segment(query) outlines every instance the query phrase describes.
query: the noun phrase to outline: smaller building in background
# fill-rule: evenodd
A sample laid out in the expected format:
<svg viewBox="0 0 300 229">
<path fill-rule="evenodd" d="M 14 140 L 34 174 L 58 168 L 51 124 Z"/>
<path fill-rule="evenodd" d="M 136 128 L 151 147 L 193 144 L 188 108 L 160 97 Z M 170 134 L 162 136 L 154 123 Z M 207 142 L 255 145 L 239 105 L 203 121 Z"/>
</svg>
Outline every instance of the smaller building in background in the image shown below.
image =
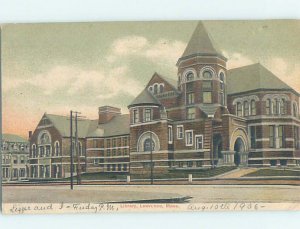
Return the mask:
<svg viewBox="0 0 300 229">
<path fill-rule="evenodd" d="M 26 180 L 28 175 L 28 168 L 29 146 L 29 142 L 25 139 L 17 135 L 9 134 L 3 134 L 2 137 L 2 181 L 5 182 L 15 181 Z"/>
</svg>

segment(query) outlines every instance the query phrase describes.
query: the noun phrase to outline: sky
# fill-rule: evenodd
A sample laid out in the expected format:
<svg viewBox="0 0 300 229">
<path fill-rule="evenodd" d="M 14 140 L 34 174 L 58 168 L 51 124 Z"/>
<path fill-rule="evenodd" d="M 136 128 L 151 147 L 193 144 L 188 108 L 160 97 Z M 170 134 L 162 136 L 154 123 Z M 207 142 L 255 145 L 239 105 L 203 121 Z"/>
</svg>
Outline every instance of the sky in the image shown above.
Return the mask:
<svg viewBox="0 0 300 229">
<path fill-rule="evenodd" d="M 27 138 L 28 130 L 34 130 L 44 113 L 64 115 L 68 115 L 71 109 L 79 111 L 88 118 L 96 120 L 99 106 L 108 105 L 120 107 L 123 113 L 128 113 L 127 106 L 141 91 L 155 72 L 177 80 L 177 71 L 176 62 L 183 52 L 198 21 L 167 21 L 165 22 L 114 22 L 31 24 L 10 24 L 2 25 L 1 50 L 2 60 L 3 132 L 17 134 Z M 205 26 L 224 55 L 228 58 L 227 67 L 229 69 L 259 62 L 300 93 L 300 21 L 294 20 L 268 20 L 266 21 L 203 21 Z"/>
</svg>

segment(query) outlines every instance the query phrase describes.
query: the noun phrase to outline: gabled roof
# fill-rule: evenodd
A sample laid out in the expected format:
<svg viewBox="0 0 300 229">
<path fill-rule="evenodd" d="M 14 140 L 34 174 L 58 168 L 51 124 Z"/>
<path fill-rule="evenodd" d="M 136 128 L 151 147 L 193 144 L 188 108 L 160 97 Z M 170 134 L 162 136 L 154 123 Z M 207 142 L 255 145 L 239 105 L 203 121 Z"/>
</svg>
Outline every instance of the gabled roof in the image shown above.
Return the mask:
<svg viewBox="0 0 300 229">
<path fill-rule="evenodd" d="M 88 137 L 104 137 L 113 136 L 126 135 L 130 133 L 130 116 L 129 114 L 126 114 L 122 115 L 118 115 L 113 118 L 107 123 L 102 124 L 98 125 L 96 129 L 92 132 L 88 134 Z"/>
<path fill-rule="evenodd" d="M 6 133 L 2 134 L 2 139 L 3 141 L 12 142 L 28 143 L 28 141 L 22 137 L 19 136 L 14 134 L 4 134 Z"/>
<path fill-rule="evenodd" d="M 70 137 L 70 117 L 66 116 L 57 115 L 51 114 L 45 114 L 45 117 L 47 117 L 59 132 L 63 137 Z M 81 138 L 85 138 L 91 130 L 95 129 L 97 126 L 98 120 L 78 119 L 78 137 Z M 74 121 L 73 130 L 75 134 L 75 123 Z"/>
<path fill-rule="evenodd" d="M 194 56 L 201 55 L 216 55 L 220 56 L 225 59 L 226 59 L 222 54 L 222 53 L 218 48 L 213 39 L 207 31 L 202 22 L 200 21 L 194 31 L 187 45 L 187 46 L 179 60 Z"/>
<path fill-rule="evenodd" d="M 229 70 L 228 69 L 227 76 L 227 90 L 228 94 L 232 94 L 244 92 L 253 90 L 262 89 L 279 89 L 294 90 L 271 72 L 259 63 L 241 67 Z"/>
<path fill-rule="evenodd" d="M 177 85 L 177 80 L 175 80 L 175 79 L 163 76 L 160 74 L 156 72 L 155 73 L 153 76 L 156 75 L 165 81 L 171 86 L 172 86 L 175 91 L 178 92 L 177 86 L 178 84 Z"/>
<path fill-rule="evenodd" d="M 156 96 L 152 95 L 146 88 L 129 104 L 128 108 L 137 105 L 156 105 L 160 106 L 162 104 L 154 97 Z"/>
</svg>

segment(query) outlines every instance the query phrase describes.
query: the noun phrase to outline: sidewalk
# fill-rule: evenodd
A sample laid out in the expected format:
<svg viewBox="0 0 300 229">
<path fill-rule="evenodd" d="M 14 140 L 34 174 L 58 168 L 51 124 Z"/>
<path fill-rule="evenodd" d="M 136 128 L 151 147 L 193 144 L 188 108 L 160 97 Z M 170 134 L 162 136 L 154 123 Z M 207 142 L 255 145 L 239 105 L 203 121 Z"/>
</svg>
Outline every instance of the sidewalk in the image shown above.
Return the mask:
<svg viewBox="0 0 300 229">
<path fill-rule="evenodd" d="M 258 170 L 257 168 L 237 168 L 237 169 L 230 171 L 227 173 L 216 176 L 216 178 L 239 178 L 247 174 L 254 172 Z"/>
</svg>

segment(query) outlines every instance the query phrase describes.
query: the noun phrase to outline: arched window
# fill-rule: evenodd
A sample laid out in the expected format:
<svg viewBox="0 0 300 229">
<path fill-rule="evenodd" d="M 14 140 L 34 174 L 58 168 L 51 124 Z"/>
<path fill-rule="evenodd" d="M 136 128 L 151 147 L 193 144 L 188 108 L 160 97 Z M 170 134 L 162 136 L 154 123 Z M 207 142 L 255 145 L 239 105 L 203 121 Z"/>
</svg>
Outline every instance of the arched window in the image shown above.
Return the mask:
<svg viewBox="0 0 300 229">
<path fill-rule="evenodd" d="M 40 143 L 43 144 L 49 144 L 50 142 L 50 138 L 48 134 L 47 133 L 43 133 L 40 138 Z"/>
<path fill-rule="evenodd" d="M 148 138 L 144 141 L 144 152 L 151 151 L 151 147 L 152 149 L 153 152 L 155 148 L 155 142 L 152 140 L 154 139 Z"/>
<path fill-rule="evenodd" d="M 188 72 L 186 75 L 186 81 L 188 82 L 194 80 L 194 73 L 192 72 Z"/>
<path fill-rule="evenodd" d="M 298 116 L 298 108 L 296 103 L 293 103 L 293 116 L 296 117 Z"/>
<path fill-rule="evenodd" d="M 276 99 L 272 101 L 272 114 L 278 114 L 278 100 Z"/>
<path fill-rule="evenodd" d="M 163 93 L 164 87 L 165 86 L 161 85 L 159 87 L 159 93 Z"/>
<path fill-rule="evenodd" d="M 55 155 L 58 156 L 60 155 L 60 146 L 58 141 L 56 141 L 55 144 Z"/>
<path fill-rule="evenodd" d="M 256 103 L 254 99 L 252 100 L 251 101 L 251 115 L 256 115 Z"/>
<path fill-rule="evenodd" d="M 148 89 L 152 94 L 153 91 L 153 87 L 151 86 L 149 86 Z"/>
<path fill-rule="evenodd" d="M 244 116 L 249 116 L 249 105 L 248 101 L 244 101 Z"/>
<path fill-rule="evenodd" d="M 237 113 L 236 111 L 237 115 L 237 116 L 241 117 L 242 115 L 242 103 L 241 102 L 237 102 L 237 106 L 236 104 L 237 108 Z"/>
<path fill-rule="evenodd" d="M 207 70 L 206 69 L 203 73 L 203 78 L 207 79 L 211 79 L 213 75 L 211 71 Z"/>
<path fill-rule="evenodd" d="M 32 146 L 32 156 L 33 158 L 37 157 L 36 145 L 34 143 Z"/>
<path fill-rule="evenodd" d="M 223 90 L 224 90 L 224 77 L 225 79 L 224 74 L 222 71 L 219 75 L 220 79 L 220 89 Z"/>
<path fill-rule="evenodd" d="M 285 107 L 285 103 L 286 105 L 285 100 L 286 99 L 280 99 L 279 108 L 280 114 L 285 114 L 286 113 L 285 109 L 286 111 Z"/>
<path fill-rule="evenodd" d="M 268 115 L 272 114 L 271 109 L 271 99 L 267 99 L 266 102 L 266 114 Z"/>
<path fill-rule="evenodd" d="M 158 92 L 158 85 L 156 83 L 154 86 L 154 94 L 157 94 Z"/>
</svg>

